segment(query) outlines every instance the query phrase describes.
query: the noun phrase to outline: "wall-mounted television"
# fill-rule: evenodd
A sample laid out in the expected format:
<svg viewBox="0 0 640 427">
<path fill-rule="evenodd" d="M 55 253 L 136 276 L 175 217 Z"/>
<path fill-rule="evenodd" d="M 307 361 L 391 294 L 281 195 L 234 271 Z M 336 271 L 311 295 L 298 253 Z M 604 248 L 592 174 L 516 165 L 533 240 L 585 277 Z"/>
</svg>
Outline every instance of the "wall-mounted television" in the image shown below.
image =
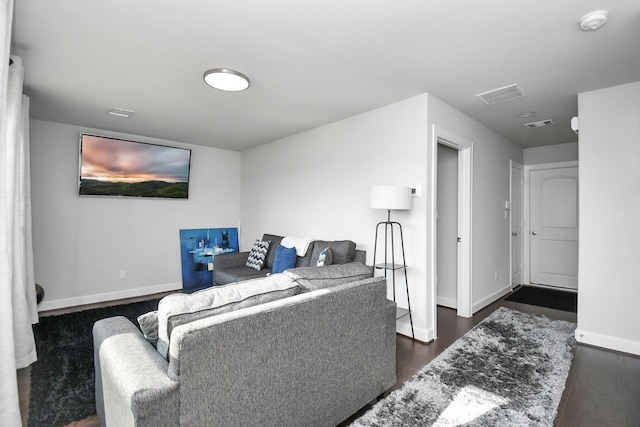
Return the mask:
<svg viewBox="0 0 640 427">
<path fill-rule="evenodd" d="M 79 182 L 79 195 L 104 196 L 143 197 L 182 199 L 188 199 L 191 150 L 179 148 L 82 133 L 80 137 Z"/>
</svg>

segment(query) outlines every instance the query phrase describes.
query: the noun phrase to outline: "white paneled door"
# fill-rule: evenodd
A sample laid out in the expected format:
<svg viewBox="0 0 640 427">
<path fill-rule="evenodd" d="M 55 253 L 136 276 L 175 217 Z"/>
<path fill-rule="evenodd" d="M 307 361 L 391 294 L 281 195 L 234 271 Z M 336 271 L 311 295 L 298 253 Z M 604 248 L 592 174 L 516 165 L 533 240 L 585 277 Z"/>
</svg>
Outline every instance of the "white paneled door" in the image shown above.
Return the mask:
<svg viewBox="0 0 640 427">
<path fill-rule="evenodd" d="M 574 289 L 578 288 L 578 167 L 565 167 L 552 169 L 530 170 L 530 232 L 531 282 L 535 283 Z"/>
</svg>

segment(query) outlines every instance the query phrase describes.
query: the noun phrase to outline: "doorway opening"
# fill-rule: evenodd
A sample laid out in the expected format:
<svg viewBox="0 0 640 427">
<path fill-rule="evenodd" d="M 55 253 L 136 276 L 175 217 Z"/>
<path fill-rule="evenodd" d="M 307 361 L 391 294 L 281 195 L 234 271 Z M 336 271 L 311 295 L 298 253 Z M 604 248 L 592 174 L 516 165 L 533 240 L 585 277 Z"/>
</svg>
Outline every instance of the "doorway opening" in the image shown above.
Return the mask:
<svg viewBox="0 0 640 427">
<path fill-rule="evenodd" d="M 472 182 L 473 142 L 439 126 L 433 125 L 429 150 L 431 155 L 427 166 L 430 174 L 430 196 L 428 201 L 428 230 L 431 237 L 428 241 L 427 274 L 427 283 L 431 304 L 431 320 L 433 327 L 433 338 L 437 339 L 438 263 L 439 254 L 438 247 L 438 239 L 447 236 L 438 236 L 438 146 L 443 146 L 454 150 L 453 154 L 457 154 L 457 190 L 455 219 L 457 232 L 455 238 L 455 248 L 456 303 L 457 315 L 463 317 L 471 317 L 473 313 L 472 306 L 471 252 L 472 244 Z"/>
<path fill-rule="evenodd" d="M 436 211 L 437 231 L 437 275 L 436 279 L 437 295 L 437 305 L 458 310 L 457 277 L 458 200 L 458 150 L 438 142 L 437 149 L 437 207 Z"/>
<path fill-rule="evenodd" d="M 523 216 L 524 190 L 524 174 L 523 165 L 512 160 L 510 162 L 511 171 L 510 188 L 510 201 L 506 211 L 509 213 L 510 235 L 510 249 L 511 259 L 510 266 L 511 288 L 512 291 L 518 286 L 523 283 L 523 230 L 524 225 Z"/>
</svg>

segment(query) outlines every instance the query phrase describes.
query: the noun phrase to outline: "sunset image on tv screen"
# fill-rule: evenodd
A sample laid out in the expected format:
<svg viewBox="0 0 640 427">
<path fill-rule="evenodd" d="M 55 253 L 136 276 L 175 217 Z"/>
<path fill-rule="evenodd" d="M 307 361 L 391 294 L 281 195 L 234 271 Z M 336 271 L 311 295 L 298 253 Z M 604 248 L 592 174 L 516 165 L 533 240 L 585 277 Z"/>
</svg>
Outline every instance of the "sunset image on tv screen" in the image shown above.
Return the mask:
<svg viewBox="0 0 640 427">
<path fill-rule="evenodd" d="M 80 195 L 99 195 L 170 198 L 187 198 L 190 164 L 190 150 L 172 147 L 156 145 L 83 134 L 80 145 Z"/>
</svg>

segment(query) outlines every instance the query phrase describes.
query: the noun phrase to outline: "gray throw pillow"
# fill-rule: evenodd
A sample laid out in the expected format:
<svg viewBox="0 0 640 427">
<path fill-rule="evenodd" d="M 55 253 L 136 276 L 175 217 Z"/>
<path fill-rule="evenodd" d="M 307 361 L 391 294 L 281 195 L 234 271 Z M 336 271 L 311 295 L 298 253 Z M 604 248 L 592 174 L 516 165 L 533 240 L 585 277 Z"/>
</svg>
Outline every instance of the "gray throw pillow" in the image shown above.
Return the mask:
<svg viewBox="0 0 640 427">
<path fill-rule="evenodd" d="M 158 341 L 158 311 L 156 310 L 141 315 L 136 318 L 138 322 L 141 330 L 146 340 L 154 344 Z"/>
<path fill-rule="evenodd" d="M 316 266 L 321 252 L 328 247 L 331 249 L 332 257 L 332 264 L 344 264 L 354 262 L 356 246 L 355 242 L 347 240 L 342 241 L 314 241 L 313 251 L 309 266 Z"/>
</svg>

